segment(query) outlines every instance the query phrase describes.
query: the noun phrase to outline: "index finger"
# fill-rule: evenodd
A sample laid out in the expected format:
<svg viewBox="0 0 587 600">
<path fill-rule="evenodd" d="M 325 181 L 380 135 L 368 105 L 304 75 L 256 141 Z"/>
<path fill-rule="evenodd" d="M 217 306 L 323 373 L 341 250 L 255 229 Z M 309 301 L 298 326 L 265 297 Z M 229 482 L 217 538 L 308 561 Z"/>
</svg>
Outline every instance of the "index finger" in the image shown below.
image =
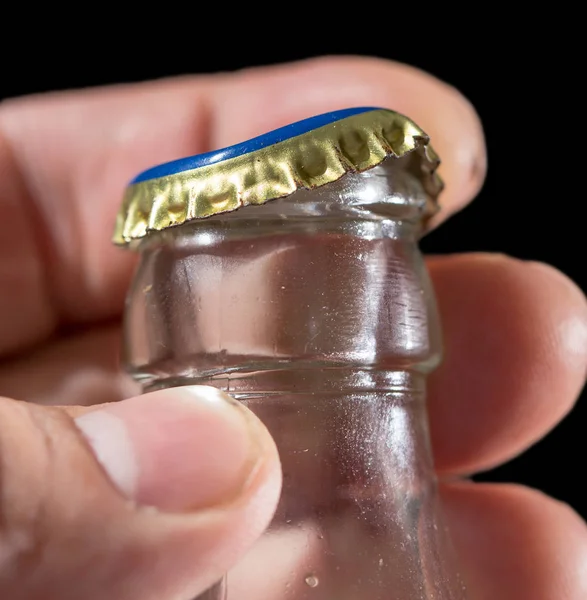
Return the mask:
<svg viewBox="0 0 587 600">
<path fill-rule="evenodd" d="M 195 76 L 11 100 L 0 107 L 0 213 L 10 217 L 0 221 L 0 353 L 11 352 L 46 338 L 61 323 L 87 323 L 111 318 L 120 314 L 134 256 L 111 246 L 112 229 L 124 187 L 133 176 L 151 165 L 232 144 L 291 122 L 326 111 L 361 105 L 383 106 L 408 115 L 428 133 L 443 162 L 440 171 L 446 184 L 439 221 L 462 207 L 477 193 L 485 174 L 485 149 L 480 123 L 472 107 L 456 90 L 427 74 L 407 66 L 384 60 L 352 57 L 316 59 L 303 62 L 211 76 Z"/>
</svg>

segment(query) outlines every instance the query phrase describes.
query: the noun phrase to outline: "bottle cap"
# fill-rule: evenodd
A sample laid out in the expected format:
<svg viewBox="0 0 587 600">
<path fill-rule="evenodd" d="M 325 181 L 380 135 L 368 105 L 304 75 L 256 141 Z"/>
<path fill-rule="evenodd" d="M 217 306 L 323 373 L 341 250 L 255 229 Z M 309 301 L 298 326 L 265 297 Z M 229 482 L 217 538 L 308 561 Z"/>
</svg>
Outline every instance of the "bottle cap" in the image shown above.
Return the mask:
<svg viewBox="0 0 587 600">
<path fill-rule="evenodd" d="M 436 171 L 439 160 L 429 143 L 429 137 L 408 118 L 391 110 L 369 107 L 359 107 L 325 113 L 286 126 L 230 147 L 165 163 L 140 173 L 128 186 L 117 218 L 113 242 L 120 245 L 129 244 L 149 234 L 195 220 L 233 211 L 248 205 L 258 205 L 287 196 L 302 188 L 313 189 L 338 180 L 347 173 L 365 171 L 378 165 L 390 157 L 400 158 L 409 153 L 413 153 L 410 169 L 421 182 L 428 199 L 423 219 L 427 219 L 438 210 L 437 199 L 443 185 Z"/>
</svg>

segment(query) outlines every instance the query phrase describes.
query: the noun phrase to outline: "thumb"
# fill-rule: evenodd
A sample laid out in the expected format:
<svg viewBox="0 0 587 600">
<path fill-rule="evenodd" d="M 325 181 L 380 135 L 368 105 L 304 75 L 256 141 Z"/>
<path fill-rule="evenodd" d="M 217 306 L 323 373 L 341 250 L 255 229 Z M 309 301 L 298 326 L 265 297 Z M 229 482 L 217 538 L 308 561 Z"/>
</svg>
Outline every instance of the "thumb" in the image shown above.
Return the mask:
<svg viewBox="0 0 587 600">
<path fill-rule="evenodd" d="M 258 537 L 271 519 L 279 496 L 280 472 L 277 451 L 266 429 L 249 410 L 212 387 L 193 386 L 155 392 L 127 400 L 81 410 L 43 407 L 0 398 L 0 598 L 15 600 L 57 599 L 174 600 L 194 598 L 220 578 Z"/>
</svg>

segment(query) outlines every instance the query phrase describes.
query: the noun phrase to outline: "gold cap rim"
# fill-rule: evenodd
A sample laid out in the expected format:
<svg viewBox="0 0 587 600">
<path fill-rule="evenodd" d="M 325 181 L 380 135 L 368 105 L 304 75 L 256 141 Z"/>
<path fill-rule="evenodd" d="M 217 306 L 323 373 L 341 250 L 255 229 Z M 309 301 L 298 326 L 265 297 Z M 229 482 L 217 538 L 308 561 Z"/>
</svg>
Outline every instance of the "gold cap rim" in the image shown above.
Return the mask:
<svg viewBox="0 0 587 600">
<path fill-rule="evenodd" d="M 248 205 L 261 204 L 288 196 L 301 188 L 312 189 L 336 181 L 348 172 L 361 172 L 376 166 L 389 157 L 400 158 L 414 151 L 418 158 L 416 167 L 429 201 L 422 216 L 425 222 L 438 211 L 438 197 L 444 186 L 436 171 L 440 161 L 430 144 L 428 135 L 405 115 L 386 109 L 373 109 L 349 116 L 257 150 L 204 166 L 133 183 L 127 187 L 116 221 L 113 243 L 124 246 L 141 239 L 152 233 L 193 221 L 227 213 Z"/>
</svg>

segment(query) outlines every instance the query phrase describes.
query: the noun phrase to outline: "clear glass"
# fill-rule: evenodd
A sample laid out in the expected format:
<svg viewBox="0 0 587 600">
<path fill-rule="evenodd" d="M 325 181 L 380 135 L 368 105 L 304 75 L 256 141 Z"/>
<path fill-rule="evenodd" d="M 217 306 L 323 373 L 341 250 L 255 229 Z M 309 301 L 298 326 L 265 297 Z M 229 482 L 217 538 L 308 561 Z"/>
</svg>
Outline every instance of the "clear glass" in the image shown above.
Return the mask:
<svg viewBox="0 0 587 600">
<path fill-rule="evenodd" d="M 390 159 L 364 174 L 352 174 L 319 189 L 298 191 L 290 197 L 151 235 L 139 247 L 141 257 L 126 307 L 124 358 L 127 368 L 146 390 L 193 383 L 214 385 L 243 402 L 264 421 L 278 445 L 285 481 L 279 506 L 269 530 L 225 580 L 200 598 L 210 600 L 464 600 L 466 596 L 442 514 L 430 451 L 425 400 L 426 376 L 440 361 L 441 343 L 434 297 L 417 243 L 425 194 L 409 167 L 409 159 Z"/>
</svg>

